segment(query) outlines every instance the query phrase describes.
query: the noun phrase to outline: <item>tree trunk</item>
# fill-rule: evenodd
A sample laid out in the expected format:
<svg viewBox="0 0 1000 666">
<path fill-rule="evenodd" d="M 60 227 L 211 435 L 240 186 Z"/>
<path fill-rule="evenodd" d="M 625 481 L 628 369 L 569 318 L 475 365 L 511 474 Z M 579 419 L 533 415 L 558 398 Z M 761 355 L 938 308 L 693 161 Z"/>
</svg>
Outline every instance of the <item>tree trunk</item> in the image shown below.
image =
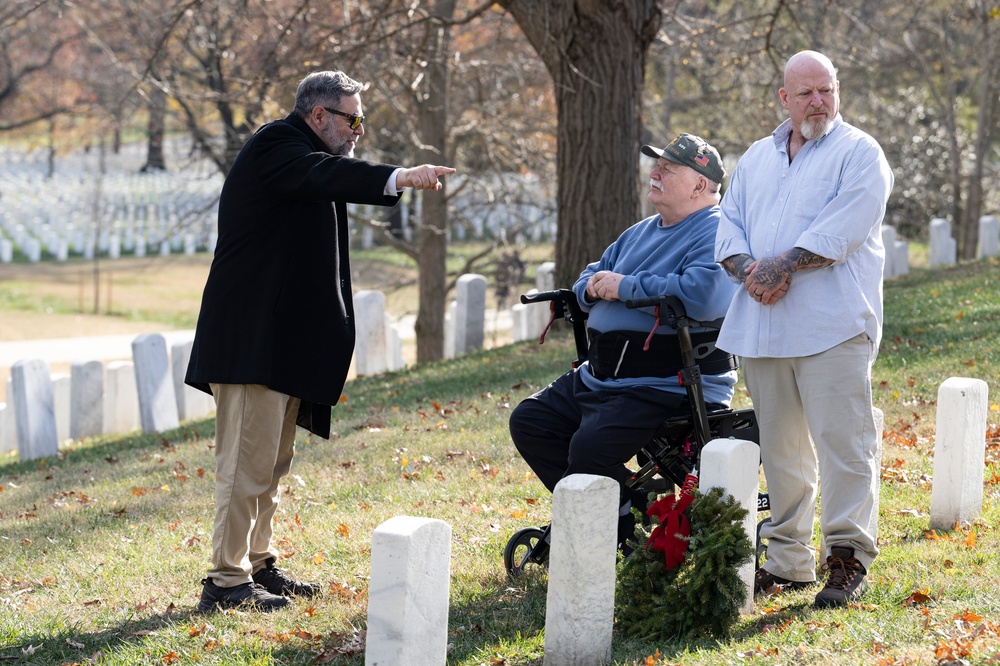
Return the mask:
<svg viewBox="0 0 1000 666">
<path fill-rule="evenodd" d="M 558 231 L 556 245 L 556 285 L 572 284 L 586 264 L 596 260 L 623 230 L 638 220 L 640 203 L 636 185 L 642 124 L 641 105 L 646 54 L 662 19 L 658 1 L 647 0 L 499 0 L 517 22 L 547 68 L 553 80 L 557 109 Z"/>
<path fill-rule="evenodd" d="M 447 207 L 445 193 L 444 189 L 437 192 L 420 192 L 422 203 L 419 238 L 419 304 L 415 327 L 418 364 L 444 358 L 444 319 L 446 300 Z M 447 164 L 447 99 L 448 71 L 447 58 L 450 47 L 450 26 L 432 20 L 428 25 L 427 62 L 424 74 L 425 85 L 416 89 L 417 123 L 422 147 L 418 154 L 418 163 Z M 455 10 L 456 0 L 436 0 L 432 15 L 447 22 L 452 19 Z"/>
<path fill-rule="evenodd" d="M 167 95 L 161 86 L 155 80 L 150 90 L 148 109 L 149 116 L 148 121 L 148 140 L 147 159 L 140 171 L 145 172 L 156 170 L 162 171 L 166 169 L 164 153 L 165 119 L 166 119 Z"/>
<path fill-rule="evenodd" d="M 996 77 L 1000 69 L 997 63 L 998 38 L 988 16 L 981 16 L 980 20 L 979 49 L 980 62 L 978 107 L 974 145 L 975 158 L 968 180 L 968 194 L 962 222 L 963 229 L 960 236 L 964 242 L 959 249 L 959 256 L 964 259 L 972 259 L 976 257 L 979 237 L 979 218 L 982 212 L 984 194 L 983 183 L 985 170 L 992 144 L 994 128 L 997 122 L 997 102 L 998 92 Z"/>
</svg>

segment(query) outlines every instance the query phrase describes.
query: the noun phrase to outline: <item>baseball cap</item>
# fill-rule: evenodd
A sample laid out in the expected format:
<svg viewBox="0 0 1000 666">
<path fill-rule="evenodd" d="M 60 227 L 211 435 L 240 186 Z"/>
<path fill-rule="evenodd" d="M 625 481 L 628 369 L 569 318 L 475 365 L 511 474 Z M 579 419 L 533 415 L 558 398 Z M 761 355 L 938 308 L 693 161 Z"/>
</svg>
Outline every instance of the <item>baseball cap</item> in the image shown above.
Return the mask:
<svg viewBox="0 0 1000 666">
<path fill-rule="evenodd" d="M 644 144 L 641 148 L 642 154 L 656 158 L 662 158 L 675 163 L 690 167 L 707 178 L 717 183 L 721 183 L 726 173 L 720 156 L 717 150 L 700 137 L 691 134 L 681 133 L 670 142 L 663 150 Z"/>
</svg>

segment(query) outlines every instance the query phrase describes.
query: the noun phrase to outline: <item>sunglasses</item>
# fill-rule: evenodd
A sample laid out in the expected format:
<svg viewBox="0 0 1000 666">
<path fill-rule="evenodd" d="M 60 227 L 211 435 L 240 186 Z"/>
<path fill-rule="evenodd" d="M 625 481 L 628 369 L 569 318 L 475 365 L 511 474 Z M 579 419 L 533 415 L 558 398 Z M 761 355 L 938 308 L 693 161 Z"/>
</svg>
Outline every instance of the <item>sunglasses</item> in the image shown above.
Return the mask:
<svg viewBox="0 0 1000 666">
<path fill-rule="evenodd" d="M 325 107 L 321 107 L 326 111 L 332 114 L 338 115 L 348 119 L 350 128 L 351 130 L 355 130 L 365 122 L 365 116 L 360 116 Z"/>
</svg>

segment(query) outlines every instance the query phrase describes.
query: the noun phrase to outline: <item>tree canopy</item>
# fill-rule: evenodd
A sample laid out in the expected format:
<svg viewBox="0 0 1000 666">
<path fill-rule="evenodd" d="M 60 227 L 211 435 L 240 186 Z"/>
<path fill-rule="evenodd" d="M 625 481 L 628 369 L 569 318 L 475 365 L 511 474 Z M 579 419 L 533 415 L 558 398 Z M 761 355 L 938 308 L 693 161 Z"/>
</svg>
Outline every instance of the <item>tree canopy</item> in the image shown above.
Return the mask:
<svg viewBox="0 0 1000 666">
<path fill-rule="evenodd" d="M 645 214 L 646 169 L 637 149 L 644 143 L 663 145 L 680 131 L 702 135 L 720 149 L 730 172 L 749 143 L 769 133 L 785 116 L 777 97 L 784 60 L 805 47 L 827 53 L 838 68 L 844 119 L 873 134 L 885 150 L 897 178 L 886 219 L 904 239 L 925 239 L 931 217 L 950 218 L 963 257 L 974 256 L 979 216 L 1000 210 L 1000 154 L 998 150 L 1000 39 L 1000 1 L 894 0 L 877 4 L 863 0 L 498 0 L 196 0 L 7 0 L 0 11 L 0 130 L 11 140 L 48 139 L 54 154 L 107 135 L 115 146 L 124 134 L 144 136 L 150 145 L 149 168 L 171 168 L 156 151 L 164 134 L 188 134 L 199 152 L 225 174 L 248 136 L 261 124 L 289 112 L 298 80 L 311 69 L 341 69 L 372 84 L 364 99 L 370 127 L 358 153 L 369 159 L 407 164 L 434 159 L 460 169 L 441 208 L 412 198 L 410 219 L 426 237 L 410 244 L 390 230 L 392 220 L 366 219 L 434 275 L 425 292 L 447 290 L 440 245 L 428 239 L 446 235 L 450 227 L 480 224 L 489 205 L 515 211 L 527 201 L 545 205 L 543 223 L 557 222 L 556 259 L 558 281 L 568 283 L 624 229 Z M 525 226 L 497 232 L 500 247 L 524 236 Z M 434 299 L 432 318 L 443 318 L 443 299 Z"/>
</svg>

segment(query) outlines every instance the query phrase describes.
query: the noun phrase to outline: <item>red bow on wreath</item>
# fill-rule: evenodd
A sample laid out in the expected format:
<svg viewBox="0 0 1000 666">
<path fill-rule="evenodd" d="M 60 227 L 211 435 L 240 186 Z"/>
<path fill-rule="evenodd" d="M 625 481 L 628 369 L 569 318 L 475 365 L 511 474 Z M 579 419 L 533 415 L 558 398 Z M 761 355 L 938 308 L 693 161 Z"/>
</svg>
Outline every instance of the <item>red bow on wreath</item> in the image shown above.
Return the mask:
<svg viewBox="0 0 1000 666">
<path fill-rule="evenodd" d="M 684 512 L 694 499 L 694 492 L 698 479 L 696 470 L 692 470 L 686 477 L 678 497 L 673 494 L 663 497 L 652 504 L 646 512 L 647 516 L 656 517 L 658 524 L 653 530 L 647 542 L 647 550 L 660 551 L 664 553 L 665 563 L 668 570 L 678 566 L 683 560 L 688 549 L 689 543 L 686 537 L 690 536 L 690 523 Z"/>
</svg>

